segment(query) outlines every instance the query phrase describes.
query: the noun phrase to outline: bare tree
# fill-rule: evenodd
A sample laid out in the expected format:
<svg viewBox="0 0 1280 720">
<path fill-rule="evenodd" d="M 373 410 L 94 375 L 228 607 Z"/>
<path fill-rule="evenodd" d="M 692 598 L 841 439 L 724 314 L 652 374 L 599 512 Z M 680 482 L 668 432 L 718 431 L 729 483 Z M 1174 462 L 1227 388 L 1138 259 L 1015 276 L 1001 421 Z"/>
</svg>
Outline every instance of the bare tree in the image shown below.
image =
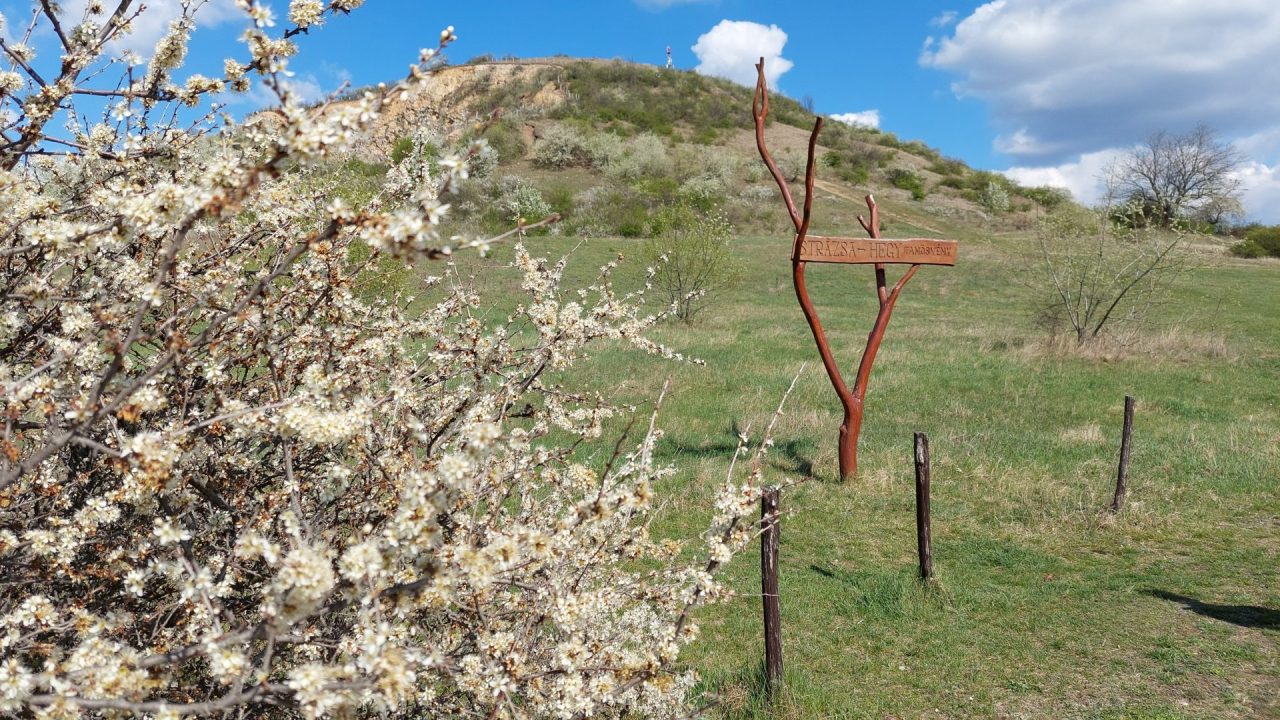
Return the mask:
<svg viewBox="0 0 1280 720">
<path fill-rule="evenodd" d="M 1129 229 L 1125 223 L 1115 223 L 1106 213 L 1069 208 L 1043 218 L 1037 233 L 1040 259 L 1031 278 L 1037 290 L 1037 322 L 1055 336 L 1062 332 L 1071 332 L 1077 347 L 1100 337 L 1107 329 L 1143 321 L 1151 308 L 1163 300 L 1173 279 L 1184 269 L 1187 260 L 1185 240 L 1180 233 L 1148 228 Z"/>
<path fill-rule="evenodd" d="M 1167 226 L 1179 218 L 1201 215 L 1211 223 L 1240 210 L 1240 184 L 1234 173 L 1245 157 L 1229 143 L 1219 140 L 1211 128 L 1201 124 L 1183 136 L 1160 131 L 1150 136 L 1144 144 L 1117 162 L 1110 175 L 1111 196 L 1142 208 L 1141 218 L 1156 225 Z"/>
</svg>

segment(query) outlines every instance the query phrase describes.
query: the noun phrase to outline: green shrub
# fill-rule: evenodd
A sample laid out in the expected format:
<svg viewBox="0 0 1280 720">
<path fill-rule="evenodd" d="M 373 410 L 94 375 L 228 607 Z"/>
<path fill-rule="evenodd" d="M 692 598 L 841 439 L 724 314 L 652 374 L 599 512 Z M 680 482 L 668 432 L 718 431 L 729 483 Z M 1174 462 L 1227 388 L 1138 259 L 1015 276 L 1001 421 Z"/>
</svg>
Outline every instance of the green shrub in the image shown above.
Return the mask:
<svg viewBox="0 0 1280 720">
<path fill-rule="evenodd" d="M 1231 246 L 1230 251 L 1234 256 L 1251 259 L 1267 257 L 1269 254 L 1265 248 L 1256 242 L 1250 240 L 1246 240 Z"/>
<path fill-rule="evenodd" d="M 567 225 L 566 232 L 586 237 L 597 237 L 605 235 L 615 235 L 623 237 L 642 237 L 648 232 L 650 208 L 644 197 L 629 188 L 620 188 L 598 185 L 580 193 L 574 198 L 575 214 Z"/>
<path fill-rule="evenodd" d="M 539 167 L 552 168 L 562 168 L 587 164 L 588 156 L 584 138 L 577 130 L 564 125 L 557 124 L 547 128 L 535 146 L 533 163 Z"/>
<path fill-rule="evenodd" d="M 962 161 L 957 159 L 944 157 L 933 162 L 929 167 L 930 171 L 943 176 L 958 176 L 962 175 L 968 170 L 968 166 Z"/>
<path fill-rule="evenodd" d="M 655 237 L 645 243 L 642 254 L 646 262 L 654 268 L 653 285 L 665 293 L 675 310 L 675 315 L 686 322 L 691 322 L 696 314 L 719 293 L 736 283 L 741 272 L 729 245 L 734 232 L 727 219 L 719 213 L 704 213 L 683 203 L 663 208 L 654 214 L 652 224 Z"/>
<path fill-rule="evenodd" d="M 510 162 L 517 161 L 523 158 L 527 150 L 519 128 L 513 123 L 507 120 L 502 120 L 491 125 L 483 132 L 482 136 L 496 153 L 499 162 Z"/>
<path fill-rule="evenodd" d="M 1063 188 L 1049 186 L 1031 187 L 1032 188 L 1016 187 L 1016 193 L 1035 202 L 1048 210 L 1052 210 L 1071 200 L 1071 195 L 1069 191 Z"/>
<path fill-rule="evenodd" d="M 572 216 L 574 209 L 574 191 L 566 185 L 558 184 L 547 189 L 544 195 L 547 204 L 551 207 L 552 211 L 558 214 L 563 218 L 568 218 Z"/>
<path fill-rule="evenodd" d="M 1275 257 L 1280 257 L 1280 225 L 1274 226 L 1260 226 L 1253 228 L 1246 232 L 1245 237 L 1246 242 L 1252 242 L 1259 246 L 1269 255 Z"/>
<path fill-rule="evenodd" d="M 709 126 L 701 126 L 690 136 L 690 142 L 697 144 L 704 145 L 714 144 L 719 138 L 719 132 L 715 127 Z"/>
<path fill-rule="evenodd" d="M 674 177 L 668 176 L 644 177 L 633 183 L 632 187 L 649 201 L 650 205 L 657 206 L 675 203 L 681 185 Z"/>
<path fill-rule="evenodd" d="M 706 212 L 722 204 L 725 198 L 726 187 L 723 181 L 715 177 L 699 177 L 689 179 L 679 186 L 679 195 L 684 202 L 701 211 Z"/>
<path fill-rule="evenodd" d="M 607 171 L 625 156 L 626 149 L 622 138 L 612 132 L 601 132 L 588 137 L 585 143 L 585 150 L 590 165 L 597 170 Z"/>
<path fill-rule="evenodd" d="M 988 183 L 981 193 L 979 200 L 982 207 L 990 214 L 997 215 L 1006 212 L 1010 206 L 1009 193 L 1002 184 L 993 181 Z"/>
<path fill-rule="evenodd" d="M 838 172 L 839 177 L 845 182 L 856 185 L 865 185 L 868 181 L 870 177 L 870 168 L 864 165 L 854 165 L 841 167 Z"/>
<path fill-rule="evenodd" d="M 902 145 L 902 149 L 914 155 L 934 161 L 936 163 L 942 159 L 939 151 L 929 146 L 920 140 L 913 140 Z"/>
<path fill-rule="evenodd" d="M 609 174 L 627 180 L 634 180 L 648 176 L 660 176 L 670 174 L 671 166 L 663 140 L 652 133 L 646 132 L 628 140 L 626 154 L 609 168 Z"/>
<path fill-rule="evenodd" d="M 910 192 L 914 200 L 923 200 L 927 194 L 924 187 L 922 178 L 916 172 L 903 168 L 894 168 L 888 172 L 888 179 L 893 186 Z"/>
<path fill-rule="evenodd" d="M 523 178 L 512 176 L 505 176 L 499 184 L 499 194 L 497 205 L 508 225 L 535 223 L 552 214 L 553 208 L 544 198 L 539 189 Z M 545 227 L 539 229 L 545 232 Z"/>
</svg>

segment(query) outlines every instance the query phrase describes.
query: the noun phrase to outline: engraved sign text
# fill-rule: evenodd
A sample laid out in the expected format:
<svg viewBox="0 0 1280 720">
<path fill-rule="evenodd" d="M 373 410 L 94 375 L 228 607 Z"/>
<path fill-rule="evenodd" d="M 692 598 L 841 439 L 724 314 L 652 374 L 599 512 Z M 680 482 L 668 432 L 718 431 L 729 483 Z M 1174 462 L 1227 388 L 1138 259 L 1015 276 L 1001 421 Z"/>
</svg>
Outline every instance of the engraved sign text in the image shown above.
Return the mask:
<svg viewBox="0 0 1280 720">
<path fill-rule="evenodd" d="M 858 264 L 895 263 L 955 266 L 958 246 L 957 241 L 918 238 L 908 239 L 867 239 L 814 236 L 810 235 L 805 238 L 800 249 L 799 260 L 807 262 Z"/>
</svg>

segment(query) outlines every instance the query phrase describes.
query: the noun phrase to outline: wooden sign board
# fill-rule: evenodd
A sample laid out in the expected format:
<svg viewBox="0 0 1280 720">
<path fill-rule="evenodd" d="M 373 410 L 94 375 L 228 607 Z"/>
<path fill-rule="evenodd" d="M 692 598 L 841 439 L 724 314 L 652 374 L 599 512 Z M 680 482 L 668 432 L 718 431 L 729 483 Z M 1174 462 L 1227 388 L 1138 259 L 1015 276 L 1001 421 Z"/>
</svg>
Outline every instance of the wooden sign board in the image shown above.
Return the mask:
<svg viewBox="0 0 1280 720">
<path fill-rule="evenodd" d="M 857 264 L 880 264 L 895 263 L 955 266 L 958 247 L 957 241 L 918 238 L 906 239 L 875 239 L 810 236 L 804 238 L 799 250 L 798 260 L 806 262 Z"/>
</svg>

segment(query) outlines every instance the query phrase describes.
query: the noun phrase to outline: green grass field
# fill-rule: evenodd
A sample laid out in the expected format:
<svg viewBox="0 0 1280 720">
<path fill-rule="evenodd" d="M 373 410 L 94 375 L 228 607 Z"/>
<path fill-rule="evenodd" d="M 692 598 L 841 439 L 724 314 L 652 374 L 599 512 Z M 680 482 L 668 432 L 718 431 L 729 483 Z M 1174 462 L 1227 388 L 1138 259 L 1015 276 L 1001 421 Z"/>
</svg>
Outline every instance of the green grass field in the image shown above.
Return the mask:
<svg viewBox="0 0 1280 720">
<path fill-rule="evenodd" d="M 750 423 L 756 437 L 802 362 L 810 363 L 791 398 L 768 460 L 770 482 L 802 481 L 785 494 L 780 578 L 787 690 L 772 708 L 760 697 L 761 632 L 757 545 L 737 557 L 723 576 L 740 595 L 699 614 L 703 635 L 686 657 L 722 717 L 979 718 L 1280 718 L 1280 265 L 1234 261 L 1206 253 L 1179 283 L 1140 350 L 1102 358 L 1043 352 L 1043 333 L 1031 323 L 1031 291 L 1019 278 L 1031 255 L 1030 233 L 963 231 L 924 217 L 963 242 L 957 268 L 923 267 L 900 300 L 872 378 L 856 480 L 841 483 L 836 476 L 835 438 L 840 412 L 794 297 L 789 278 L 789 236 L 740 238 L 736 246 L 748 278 L 689 325 L 664 324 L 655 337 L 708 363 L 705 367 L 659 361 L 629 351 L 606 350 L 581 370 L 586 380 L 618 402 L 652 398 L 667 377 L 673 384 L 661 414 L 661 458 L 679 470 L 663 487 L 659 534 L 697 538 L 740 431 Z M 810 266 L 810 288 L 841 364 L 853 372 L 875 309 L 870 267 Z M 933 455 L 933 534 L 937 583 L 926 587 L 916 581 L 911 432 L 928 433 Z M 554 257 L 575 246 L 569 276 L 585 280 L 614 253 L 636 254 L 641 241 L 530 238 L 531 250 Z M 1128 507 L 1116 517 L 1108 515 L 1125 393 L 1138 398 Z M 911 207 L 904 203 L 883 208 L 889 236 L 926 232 L 894 218 Z M 850 206 L 837 223 L 813 231 L 852 233 Z M 481 274 L 489 290 L 502 290 L 503 273 Z M 618 284 L 634 283 L 642 269 L 631 263 Z"/>
</svg>

